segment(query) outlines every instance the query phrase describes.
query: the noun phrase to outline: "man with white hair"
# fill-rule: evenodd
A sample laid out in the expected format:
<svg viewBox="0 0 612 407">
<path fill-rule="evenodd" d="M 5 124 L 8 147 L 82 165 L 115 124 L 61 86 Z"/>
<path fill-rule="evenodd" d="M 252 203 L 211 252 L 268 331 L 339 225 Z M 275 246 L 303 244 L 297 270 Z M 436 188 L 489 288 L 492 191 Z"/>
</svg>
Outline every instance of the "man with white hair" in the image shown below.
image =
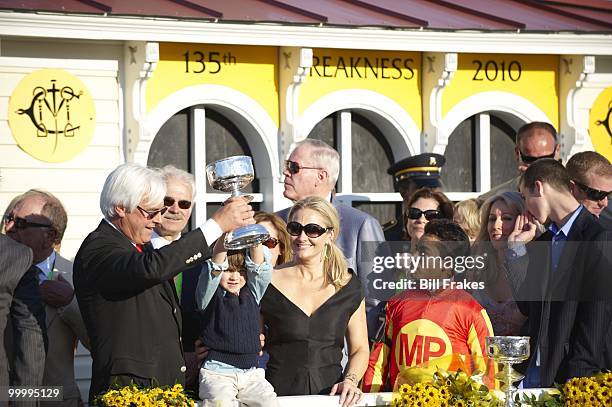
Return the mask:
<svg viewBox="0 0 612 407">
<path fill-rule="evenodd" d="M 194 176 L 188 172 L 170 165 L 160 168 L 166 182 L 166 193 L 164 199 L 164 204 L 168 209 L 163 215 L 160 223 L 156 225 L 151 237 L 151 245 L 156 249 L 163 247 L 180 238 L 182 233 L 186 228 L 192 213 L 196 190 Z M 197 379 L 199 368 L 195 362 L 195 342 L 199 334 L 199 317 L 195 297 L 195 290 L 198 282 L 201 266 L 195 266 L 187 269 L 175 276 L 174 281 L 181 308 L 182 320 L 182 339 L 187 368 L 186 377 L 186 385 L 188 386 Z"/>
<path fill-rule="evenodd" d="M 385 240 L 381 226 L 376 219 L 364 212 L 339 202 L 333 195 L 334 188 L 339 174 L 340 158 L 338 152 L 326 143 L 315 139 L 307 139 L 298 143 L 285 163 L 284 176 L 284 196 L 294 202 L 310 196 L 317 196 L 330 200 L 337 211 L 340 219 L 340 233 L 336 242 L 343 252 L 348 261 L 349 265 L 357 274 L 365 291 L 366 297 L 366 309 L 368 317 L 368 331 L 371 338 L 375 333 L 378 315 L 377 311 L 369 312 L 376 307 L 378 302 L 369 286 L 368 276 L 371 271 L 370 259 L 363 258 L 366 251 L 364 247 L 366 242 L 379 243 Z M 290 207 L 277 214 L 286 221 Z"/>
<path fill-rule="evenodd" d="M 158 171 L 135 164 L 122 164 L 107 177 L 100 198 L 100 206 L 104 217 L 97 229 L 87 236 L 76 255 L 74 265 L 74 286 L 81 311 L 91 342 L 93 363 L 91 387 L 89 397 L 90 402 L 113 385 L 126 385 L 133 383 L 140 386 L 171 385 L 184 382 L 185 370 L 181 337 L 181 316 L 175 292 L 171 280 L 183 269 L 203 263 L 210 256 L 213 244 L 223 233 L 254 222 L 252 209 L 245 199 L 239 197 L 231 199 L 198 229 L 184 234 L 177 240 L 159 249 L 153 249 L 149 244 L 153 230 L 158 225 L 167 209 L 163 202 L 166 192 L 166 185 L 163 175 Z"/>
</svg>

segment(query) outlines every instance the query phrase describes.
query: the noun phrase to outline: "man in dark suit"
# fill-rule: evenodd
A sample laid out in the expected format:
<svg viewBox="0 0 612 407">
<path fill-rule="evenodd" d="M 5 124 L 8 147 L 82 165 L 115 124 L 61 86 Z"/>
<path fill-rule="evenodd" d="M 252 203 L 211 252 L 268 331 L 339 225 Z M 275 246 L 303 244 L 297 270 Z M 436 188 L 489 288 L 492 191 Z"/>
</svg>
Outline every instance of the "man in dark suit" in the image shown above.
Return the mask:
<svg viewBox="0 0 612 407">
<path fill-rule="evenodd" d="M 193 202 L 196 192 L 195 179 L 193 175 L 170 164 L 160 169 L 165 179 L 167 191 L 163 202 L 168 208 L 161 221 L 156 227 L 152 235 L 151 244 L 156 249 L 163 247 L 180 238 L 182 234 L 186 229 L 193 210 Z M 181 307 L 182 325 L 182 339 L 187 369 L 186 376 L 186 388 L 197 391 L 200 366 L 201 362 L 196 359 L 195 348 L 195 343 L 199 336 L 200 330 L 200 314 L 196 304 L 195 293 L 202 266 L 195 266 L 185 270 L 175 277 L 174 281 Z"/>
<path fill-rule="evenodd" d="M 317 196 L 330 200 L 337 211 L 340 219 L 340 233 L 336 242 L 349 262 L 349 267 L 356 272 L 365 291 L 366 299 L 366 309 L 368 317 L 368 331 L 371 337 L 375 332 L 375 328 L 377 323 L 378 311 L 374 311 L 378 301 L 375 297 L 368 277 L 372 269 L 371 259 L 367 258 L 368 248 L 372 249 L 380 242 L 385 241 L 381 226 L 376 219 L 364 212 L 342 203 L 333 196 L 334 187 L 339 174 L 340 157 L 337 151 L 324 142 L 314 139 L 306 139 L 296 146 L 285 163 L 284 176 L 284 196 L 294 202 L 310 196 Z M 290 207 L 276 213 L 286 222 Z"/>
<path fill-rule="evenodd" d="M 606 368 L 612 368 L 604 359 L 605 349 L 609 347 L 612 340 L 606 333 L 612 316 L 610 293 L 612 266 L 610 262 L 610 236 L 593 215 L 577 202 L 570 192 L 571 180 L 567 171 L 560 163 L 552 159 L 542 159 L 532 164 L 525 172 L 520 181 L 520 190 L 525 198 L 528 214 L 518 216 L 514 231 L 509 236 L 510 256 L 508 276 L 512 284 L 519 307 L 528 318 L 527 325 L 528 334 L 531 338 L 531 357 L 527 365 L 527 376 L 524 382 L 524 387 L 551 387 L 554 382 L 562 383 L 570 377 L 590 375 Z M 534 219 L 543 224 L 550 222 L 547 232 L 529 244 L 526 252 L 523 244 L 535 238 L 536 228 Z M 528 259 L 528 267 L 515 267 Z"/>
<path fill-rule="evenodd" d="M 3 344 L 0 348 L 0 386 L 8 386 L 41 385 L 45 355 L 42 326 L 35 316 L 28 308 L 28 300 L 36 298 L 38 286 L 34 273 L 27 273 L 32 261 L 32 253 L 30 249 L 0 233 L 0 336 L 3 340 Z M 6 353 L 11 353 L 14 359 L 9 380 L 9 361 Z M 10 332 L 11 338 L 5 338 L 5 331 L 7 323 L 11 323 Z M 4 349 L 8 345 L 11 349 Z"/>
<path fill-rule="evenodd" d="M 132 383 L 143 386 L 183 384 L 185 370 L 181 337 L 181 315 L 177 297 L 172 280 L 183 269 L 203 263 L 210 255 L 213 243 L 223 233 L 254 222 L 252 209 L 245 199 L 239 197 L 228 200 L 202 227 L 185 234 L 179 239 L 159 249 L 154 249 L 148 245 L 154 228 L 161 222 L 161 217 L 167 208 L 163 203 L 166 192 L 165 180 L 160 172 L 134 164 L 123 164 L 115 169 L 107 178 L 101 194 L 100 205 L 104 218 L 96 230 L 87 236 L 75 257 L 74 270 L 74 282 L 76 294 L 91 342 L 93 365 L 90 401 L 113 385 L 126 385 Z"/>
<path fill-rule="evenodd" d="M 10 215 L 14 219 L 24 219 L 31 224 L 28 228 L 20 227 L 23 222 L 15 221 L 7 223 L 6 232 L 8 236 L 32 249 L 33 257 L 33 269 L 45 307 L 45 324 L 48 340 L 48 349 L 44 367 L 43 386 L 61 386 L 63 390 L 63 400 L 45 402 L 48 407 L 63 406 L 61 407 L 78 406 L 81 401 L 81 396 L 74 377 L 74 351 L 79 338 L 86 347 L 89 343 L 71 283 L 72 279 L 72 262 L 62 257 L 55 249 L 61 243 L 67 224 L 67 214 L 61 202 L 51 193 L 39 190 L 29 190 L 15 199 Z"/>
</svg>

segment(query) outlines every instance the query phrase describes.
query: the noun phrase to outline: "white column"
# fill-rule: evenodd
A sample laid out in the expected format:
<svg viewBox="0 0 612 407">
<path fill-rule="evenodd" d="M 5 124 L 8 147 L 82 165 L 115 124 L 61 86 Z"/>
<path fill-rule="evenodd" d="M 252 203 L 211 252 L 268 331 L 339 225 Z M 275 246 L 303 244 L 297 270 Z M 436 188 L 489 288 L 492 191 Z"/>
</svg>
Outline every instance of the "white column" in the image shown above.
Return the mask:
<svg viewBox="0 0 612 407">
<path fill-rule="evenodd" d="M 491 167 L 490 156 L 490 117 L 488 113 L 480 113 L 476 121 L 476 186 L 477 191 L 482 192 L 490 190 L 491 186 L 491 180 L 490 171 Z"/>
<path fill-rule="evenodd" d="M 197 203 L 192 215 L 192 226 L 196 227 L 203 224 L 206 220 L 206 192 L 207 180 L 205 168 L 206 162 L 206 157 L 205 140 L 206 135 L 205 128 L 205 110 L 204 105 L 198 105 L 190 109 L 189 120 L 189 135 L 191 152 L 191 167 L 195 176 L 196 190 L 197 191 L 195 201 Z"/>
<path fill-rule="evenodd" d="M 345 194 L 352 194 L 352 130 L 351 111 L 341 111 L 339 114 L 339 125 L 337 130 L 338 148 L 341 160 L 340 161 L 340 171 L 338 183 L 340 193 Z"/>
</svg>

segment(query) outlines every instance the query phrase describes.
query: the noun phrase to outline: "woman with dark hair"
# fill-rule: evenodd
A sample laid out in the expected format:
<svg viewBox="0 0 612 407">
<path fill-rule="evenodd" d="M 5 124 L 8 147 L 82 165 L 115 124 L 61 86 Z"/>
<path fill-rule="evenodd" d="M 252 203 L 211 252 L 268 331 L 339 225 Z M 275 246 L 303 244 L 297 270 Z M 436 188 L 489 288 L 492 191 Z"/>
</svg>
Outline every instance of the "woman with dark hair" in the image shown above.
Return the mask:
<svg viewBox="0 0 612 407">
<path fill-rule="evenodd" d="M 454 211 L 452 202 L 441 192 L 435 191 L 428 188 L 421 188 L 414 193 L 407 202 L 406 209 L 404 213 L 404 226 L 407 240 L 414 242 L 418 241 L 423 234 L 425 226 L 430 220 L 443 218 L 452 220 Z"/>
<path fill-rule="evenodd" d="M 295 203 L 289 213 L 287 230 L 291 236 L 291 246 L 293 250 L 293 260 L 274 270 L 271 283 L 261 302 L 261 309 L 268 331 L 266 347 L 270 357 L 265 374 L 279 396 L 314 394 L 340 394 L 340 403 L 345 407 L 351 406 L 363 397 L 358 384 L 366 369 L 369 351 L 368 345 L 364 298 L 359 278 L 351 271 L 341 250 L 336 246 L 335 241 L 340 231 L 340 222 L 335 209 L 327 200 L 317 197 L 310 197 Z M 348 362 L 344 371 L 341 364 L 345 336 L 348 344 Z"/>
<path fill-rule="evenodd" d="M 481 211 L 481 229 L 474 246 L 474 252 L 478 255 L 486 255 L 486 267 L 481 270 L 474 270 L 474 278 L 478 281 L 484 282 L 485 290 L 476 290 L 472 293 L 477 300 L 487 311 L 491 319 L 494 331 L 498 335 L 510 336 L 519 334 L 521 328 L 526 318 L 520 311 L 513 297 L 510 283 L 507 276 L 505 261 L 505 253 L 508 248 L 508 237 L 514 228 L 517 217 L 526 212 L 524 200 L 518 192 L 507 191 L 495 195 L 486 200 Z"/>
<path fill-rule="evenodd" d="M 292 253 L 290 239 L 289 235 L 287 231 L 285 222 L 278 216 L 272 213 L 266 212 L 256 212 L 254 216 L 255 222 L 265 227 L 268 231 L 270 235 L 270 239 L 263 243 L 270 250 L 272 257 L 271 261 L 273 266 L 278 266 L 288 262 L 292 259 Z"/>
</svg>

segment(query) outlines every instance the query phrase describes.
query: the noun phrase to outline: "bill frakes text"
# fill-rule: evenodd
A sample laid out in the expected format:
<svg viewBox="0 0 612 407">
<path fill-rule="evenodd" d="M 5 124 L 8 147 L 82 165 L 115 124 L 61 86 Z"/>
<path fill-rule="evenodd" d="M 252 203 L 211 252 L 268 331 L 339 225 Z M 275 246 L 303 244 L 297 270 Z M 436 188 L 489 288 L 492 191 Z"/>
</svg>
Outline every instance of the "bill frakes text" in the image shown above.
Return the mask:
<svg viewBox="0 0 612 407">
<path fill-rule="evenodd" d="M 468 281 L 464 279 L 461 281 L 456 281 L 450 278 L 444 279 L 430 279 L 424 278 L 416 279 L 402 278 L 397 281 L 385 281 L 382 279 L 374 279 L 373 284 L 374 288 L 378 290 L 417 290 L 415 289 L 434 291 L 448 289 L 479 290 L 483 290 L 485 287 L 484 282 Z"/>
</svg>

